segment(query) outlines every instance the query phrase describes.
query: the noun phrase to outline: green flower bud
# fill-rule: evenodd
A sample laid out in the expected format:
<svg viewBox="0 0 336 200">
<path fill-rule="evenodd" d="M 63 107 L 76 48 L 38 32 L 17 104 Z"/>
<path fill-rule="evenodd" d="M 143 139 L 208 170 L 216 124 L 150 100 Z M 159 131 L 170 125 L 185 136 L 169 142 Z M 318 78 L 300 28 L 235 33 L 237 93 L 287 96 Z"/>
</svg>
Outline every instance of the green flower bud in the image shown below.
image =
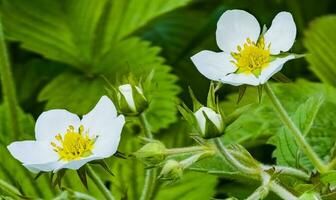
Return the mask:
<svg viewBox="0 0 336 200">
<path fill-rule="evenodd" d="M 118 92 L 119 90 L 118 96 L 119 108 L 122 113 L 126 115 L 136 115 L 142 112 L 148 107 L 148 103 L 146 98 L 144 95 L 142 88 L 138 87 L 139 86 L 134 86 L 130 84 L 125 84 L 118 87 Z"/>
<path fill-rule="evenodd" d="M 216 112 L 212 109 L 207 107 L 200 107 L 194 114 L 195 117 L 197 122 L 198 128 L 199 131 L 202 136 L 202 137 L 207 139 L 217 137 L 223 134 L 224 130 L 224 123 L 221 114 L 220 114 Z"/>
<path fill-rule="evenodd" d="M 159 178 L 166 180 L 173 181 L 171 182 L 175 182 L 179 180 L 180 180 L 183 174 L 183 167 L 178 161 L 174 160 L 168 160 L 163 167 L 161 172 L 159 176 Z"/>
<path fill-rule="evenodd" d="M 151 166 L 155 166 L 159 164 L 165 160 L 166 156 L 166 148 L 162 143 L 158 141 L 156 141 L 148 143 L 141 148 L 133 154 L 135 157 L 145 163 L 146 165 Z"/>
</svg>

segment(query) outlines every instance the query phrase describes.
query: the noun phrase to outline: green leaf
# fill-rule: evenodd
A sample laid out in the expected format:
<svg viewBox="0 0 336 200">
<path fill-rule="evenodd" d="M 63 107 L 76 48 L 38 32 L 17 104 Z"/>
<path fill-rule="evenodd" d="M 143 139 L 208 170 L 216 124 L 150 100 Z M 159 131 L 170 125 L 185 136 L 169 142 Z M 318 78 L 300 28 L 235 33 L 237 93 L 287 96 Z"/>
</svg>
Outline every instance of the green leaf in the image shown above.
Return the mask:
<svg viewBox="0 0 336 200">
<path fill-rule="evenodd" d="M 95 69 L 95 74 L 101 74 L 113 81 L 121 74 L 131 71 L 135 76 L 140 77 L 144 74 L 149 73 L 154 69 L 153 86 L 150 88 L 144 88 L 145 92 L 149 94 L 150 104 L 146 114 L 153 131 L 166 127 L 176 120 L 176 113 L 177 95 L 179 91 L 179 87 L 175 83 L 177 80 L 176 76 L 170 74 L 170 67 L 163 64 L 163 59 L 158 56 L 160 49 L 156 47 L 151 47 L 149 43 L 142 41 L 137 38 L 132 38 L 116 43 L 107 56 L 98 63 Z M 92 77 L 88 77 L 79 73 L 68 72 L 60 75 L 50 82 L 41 92 L 39 96 L 39 101 L 47 101 L 46 109 L 59 108 L 65 108 L 75 113 L 84 114 L 88 112 L 97 102 L 100 97 L 106 93 L 105 88 L 105 83 L 102 78 L 98 75 Z M 137 51 L 130 53 L 129 49 L 136 49 Z"/>
<path fill-rule="evenodd" d="M 87 0 L 83 0 L 79 1 L 75 0 L 60 1 L 46 0 L 33 0 L 29 2 L 22 0 L 4 0 L 1 6 L 1 12 L 7 36 L 11 39 L 20 42 L 25 49 L 44 55 L 45 57 L 67 63 L 78 68 L 90 68 L 97 57 L 106 53 L 116 40 L 121 40 L 160 15 L 187 4 L 191 0 L 144 0 L 140 2 L 136 0 L 129 0 L 125 1 L 115 0 L 99 0 L 95 1 Z"/>
<path fill-rule="evenodd" d="M 328 120 L 320 120 L 320 118 L 324 118 L 326 117 L 325 113 L 330 109 L 336 108 L 336 104 L 325 104 L 321 110 L 320 109 L 323 103 L 323 98 L 320 96 L 314 96 L 309 98 L 306 102 L 299 106 L 292 118 L 302 132 L 307 138 L 311 143 L 318 154 L 323 156 L 327 156 L 333 144 L 334 138 L 333 140 L 332 135 L 327 136 L 325 132 L 330 127 L 324 127 L 328 125 Z M 308 160 L 306 156 L 304 156 L 296 142 L 294 137 L 290 131 L 284 127 L 278 134 L 271 139 L 273 145 L 274 144 L 277 148 L 273 155 L 277 158 L 277 163 L 283 165 L 287 165 L 299 168 L 311 168 L 311 165 Z"/>
<path fill-rule="evenodd" d="M 309 28 L 306 32 L 304 40 L 304 44 L 308 51 L 306 58 L 310 65 L 309 66 L 312 71 L 324 82 L 334 86 L 336 86 L 336 81 L 334 77 L 336 76 L 336 68 L 335 64 L 336 60 L 336 55 L 332 52 L 336 52 L 336 38 L 334 33 L 336 30 L 336 15 L 331 15 L 318 18 L 311 23 Z"/>
</svg>

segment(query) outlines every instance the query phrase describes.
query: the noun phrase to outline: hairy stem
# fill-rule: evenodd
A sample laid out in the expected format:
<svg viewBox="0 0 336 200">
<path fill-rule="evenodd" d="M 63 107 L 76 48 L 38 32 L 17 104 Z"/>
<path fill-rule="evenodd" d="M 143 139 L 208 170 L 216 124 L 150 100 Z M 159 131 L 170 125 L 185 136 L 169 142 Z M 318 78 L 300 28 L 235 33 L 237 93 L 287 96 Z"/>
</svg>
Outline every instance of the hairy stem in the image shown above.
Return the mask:
<svg viewBox="0 0 336 200">
<path fill-rule="evenodd" d="M 146 170 L 144 186 L 140 197 L 140 200 L 148 200 L 153 199 L 154 195 L 153 196 L 154 192 L 156 183 L 157 169 L 153 168 L 154 169 L 148 169 Z M 153 139 L 153 136 L 150 129 L 150 126 L 144 113 L 143 112 L 140 116 L 140 121 L 142 124 L 145 134 L 146 137 L 150 139 Z"/>
<path fill-rule="evenodd" d="M 206 150 L 206 147 L 202 146 L 193 146 L 191 147 L 187 147 L 177 148 L 167 149 L 166 151 L 167 155 L 184 154 L 189 153 L 193 153 L 202 151 Z"/>
<path fill-rule="evenodd" d="M 277 183 L 275 180 L 271 180 L 271 176 L 267 173 L 262 171 L 261 176 L 263 180 L 263 184 L 268 186 L 268 188 L 280 197 L 285 200 L 297 200 L 299 199 L 295 196 L 285 188 Z"/>
<path fill-rule="evenodd" d="M 306 173 L 305 172 L 295 168 L 283 166 L 270 166 L 264 165 L 261 167 L 265 170 L 274 169 L 275 172 L 287 175 L 294 176 L 303 180 L 309 181 L 308 180 L 310 179 L 310 175 Z"/>
<path fill-rule="evenodd" d="M 221 156 L 226 160 L 233 166 L 240 170 L 241 171 L 245 173 L 251 174 L 255 174 L 258 173 L 257 170 L 253 169 L 247 167 L 242 164 L 237 160 L 230 154 L 228 149 L 224 146 L 219 137 L 215 138 L 214 139 L 215 143 L 218 150 Z"/>
<path fill-rule="evenodd" d="M 87 167 L 87 173 L 89 177 L 90 177 L 97 187 L 101 192 L 107 200 L 115 200 L 115 198 L 111 193 L 106 187 L 100 178 L 89 165 L 85 166 Z"/>
<path fill-rule="evenodd" d="M 2 88 L 4 97 L 4 101 L 5 101 L 9 109 L 8 115 L 9 119 L 9 123 L 15 137 L 16 138 L 18 138 L 18 135 L 23 132 L 22 131 L 19 121 L 19 107 L 18 102 L 16 96 L 15 85 L 13 79 L 12 73 L 9 62 L 8 54 L 5 41 L 5 36 L 4 36 L 2 24 L 0 18 L 0 71 Z"/>
<path fill-rule="evenodd" d="M 326 172 L 327 168 L 326 166 L 314 151 L 312 148 L 305 139 L 299 128 L 296 125 L 291 119 L 281 103 L 271 88 L 269 84 L 265 83 L 265 89 L 268 96 L 272 103 L 275 110 L 278 114 L 280 118 L 284 125 L 286 125 L 290 130 L 301 149 L 305 154 L 320 173 L 322 173 Z"/>
</svg>

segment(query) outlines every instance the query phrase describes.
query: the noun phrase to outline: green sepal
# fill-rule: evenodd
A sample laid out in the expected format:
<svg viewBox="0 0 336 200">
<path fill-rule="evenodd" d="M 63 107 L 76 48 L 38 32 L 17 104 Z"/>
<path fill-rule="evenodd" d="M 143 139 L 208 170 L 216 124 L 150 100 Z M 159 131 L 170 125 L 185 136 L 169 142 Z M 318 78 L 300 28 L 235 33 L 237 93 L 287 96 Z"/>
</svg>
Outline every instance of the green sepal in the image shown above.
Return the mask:
<svg viewBox="0 0 336 200">
<path fill-rule="evenodd" d="M 59 171 L 55 173 L 56 177 L 53 183 L 52 184 L 53 187 L 59 186 L 57 187 L 61 188 L 62 179 L 64 176 L 66 172 L 66 169 L 63 169 L 59 170 Z M 51 182 L 52 180 L 52 179 L 54 176 L 52 174 Z"/>
<path fill-rule="evenodd" d="M 127 159 L 127 155 L 119 151 L 118 151 L 112 156 L 118 157 L 116 158 Z"/>
<path fill-rule="evenodd" d="M 46 173 L 46 172 L 41 171 L 39 172 L 38 173 L 34 178 L 34 180 L 36 180 L 42 175 Z"/>
<path fill-rule="evenodd" d="M 216 110 L 217 108 L 216 104 L 217 100 L 216 102 L 215 89 L 215 83 L 211 81 L 209 88 L 207 99 L 207 107 L 212 108 L 210 109 Z"/>
<path fill-rule="evenodd" d="M 286 76 L 282 73 L 280 72 L 277 73 L 272 76 L 273 79 L 279 82 L 285 83 L 289 83 L 293 81 L 291 80 Z"/>
<path fill-rule="evenodd" d="M 95 160 L 90 162 L 91 164 L 95 164 L 99 165 L 107 172 L 111 175 L 114 176 L 113 172 L 111 170 L 104 159 L 100 159 L 102 160 Z"/>
<path fill-rule="evenodd" d="M 193 110 L 194 112 L 201 108 L 202 107 L 204 106 L 198 101 L 193 92 L 191 88 L 189 87 L 188 86 L 189 93 L 193 103 Z"/>
<path fill-rule="evenodd" d="M 193 112 L 194 111 L 191 111 L 182 101 L 182 106 L 178 105 L 177 107 L 179 111 L 183 117 L 188 123 L 191 127 L 193 129 L 198 133 L 200 133 L 202 132 L 199 126 L 196 118 Z"/>
<path fill-rule="evenodd" d="M 80 179 L 80 180 L 86 189 L 88 189 L 87 178 L 87 176 L 86 167 L 84 166 L 82 167 L 76 171 L 78 176 Z"/>
<path fill-rule="evenodd" d="M 204 111 L 202 113 L 206 120 L 205 125 L 205 130 L 203 134 L 202 132 L 202 137 L 205 139 L 209 139 L 218 137 L 224 134 L 224 131 L 219 130 L 215 124 L 210 120 Z"/>
<path fill-rule="evenodd" d="M 239 86 L 239 91 L 238 94 L 239 92 L 238 96 L 237 103 L 238 105 L 239 103 L 242 99 L 246 91 L 247 86 L 245 85 L 241 85 L 243 86 Z"/>
<path fill-rule="evenodd" d="M 136 111 L 135 109 L 134 114 L 136 114 L 136 115 L 141 113 L 148 108 L 148 104 L 149 105 L 147 100 L 145 96 L 139 92 L 135 86 L 133 85 L 131 85 L 132 89 L 132 95 L 134 100 Z M 140 87 L 142 91 L 144 90 Z"/>
<path fill-rule="evenodd" d="M 251 104 L 249 104 L 241 107 L 235 110 L 231 113 L 225 118 L 225 125 L 227 126 L 231 124 L 236 120 L 243 114 L 249 110 L 253 105 L 256 105 L 253 103 Z"/>
</svg>

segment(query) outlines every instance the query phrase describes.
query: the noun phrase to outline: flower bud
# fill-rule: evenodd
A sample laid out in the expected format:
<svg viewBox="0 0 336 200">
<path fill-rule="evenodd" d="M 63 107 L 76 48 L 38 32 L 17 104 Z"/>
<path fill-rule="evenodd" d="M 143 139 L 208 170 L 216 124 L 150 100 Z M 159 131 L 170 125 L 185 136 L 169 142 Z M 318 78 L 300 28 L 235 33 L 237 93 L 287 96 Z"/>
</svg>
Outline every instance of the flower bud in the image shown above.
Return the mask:
<svg viewBox="0 0 336 200">
<path fill-rule="evenodd" d="M 132 84 L 125 84 L 118 87 L 119 93 L 118 95 L 119 107 L 120 110 L 123 114 L 136 115 L 142 112 L 148 107 L 148 103 L 146 98 L 144 95 L 143 91 L 140 87 L 131 85 Z"/>
<path fill-rule="evenodd" d="M 174 182 L 178 181 L 182 176 L 183 174 L 183 167 L 178 161 L 174 160 L 168 160 L 163 167 L 161 173 L 160 172 L 159 178 L 167 180 Z"/>
<path fill-rule="evenodd" d="M 155 166 L 159 164 L 165 160 L 166 156 L 166 149 L 164 145 L 160 142 L 159 141 L 156 141 L 148 143 L 141 148 L 136 152 L 133 155 L 138 159 L 145 163 L 146 165 L 151 166 Z"/>
<path fill-rule="evenodd" d="M 212 109 L 207 107 L 201 107 L 201 108 L 197 110 L 194 114 L 195 117 L 198 125 L 199 131 L 202 136 L 207 139 L 217 137 L 223 134 L 224 126 L 223 117 Z"/>
</svg>

